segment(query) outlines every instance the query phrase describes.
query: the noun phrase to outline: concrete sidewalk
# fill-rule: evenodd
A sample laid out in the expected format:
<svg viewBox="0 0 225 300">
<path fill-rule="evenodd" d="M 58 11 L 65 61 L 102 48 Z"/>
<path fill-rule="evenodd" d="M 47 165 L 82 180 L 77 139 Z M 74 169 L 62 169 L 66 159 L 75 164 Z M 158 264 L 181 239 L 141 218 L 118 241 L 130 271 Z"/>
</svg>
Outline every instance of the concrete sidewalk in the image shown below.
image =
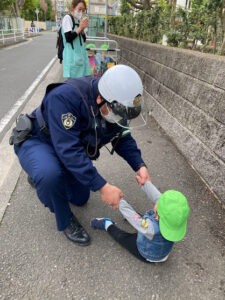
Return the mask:
<svg viewBox="0 0 225 300">
<path fill-rule="evenodd" d="M 63 234 L 56 231 L 54 215 L 41 205 L 33 189 L 28 185 L 25 173 L 20 168 L 10 147 L 5 144 L 5 150 L 9 151 L 5 158 L 5 162 L 10 165 L 10 169 L 5 168 L 6 175 L 1 190 L 1 202 L 9 204 L 4 214 L 0 228 L 0 245 L 1 255 L 0 269 L 1 273 L 0 292 L 0 299 L 137 299 L 195 299 L 216 299 L 221 300 L 225 298 L 225 239 L 224 234 L 225 216 L 222 208 L 209 192 L 193 170 L 158 126 L 153 119 L 149 118 L 148 126 L 133 132 L 145 160 L 149 167 L 153 182 L 162 191 L 169 189 L 176 189 L 182 191 L 190 201 L 191 213 L 189 220 L 188 233 L 185 240 L 176 245 L 167 262 L 160 264 L 149 264 L 140 262 L 119 246 L 104 232 L 92 230 L 89 225 L 90 219 L 94 217 L 108 216 L 114 219 L 120 227 L 126 230 L 133 231 L 131 227 L 125 222 L 120 214 L 101 202 L 98 192 L 91 194 L 90 200 L 86 206 L 80 208 L 72 207 L 73 211 L 82 222 L 92 238 L 92 244 L 88 247 L 78 247 L 68 240 Z M 140 212 L 144 212 L 152 206 L 135 182 L 134 174 L 128 165 L 116 155 L 111 156 L 104 148 L 101 152 L 101 158 L 95 164 L 99 171 L 109 182 L 122 188 L 128 201 Z M 24 110 L 28 112 L 40 103 L 44 93 L 45 88 L 49 81 L 58 81 L 60 68 L 55 64 Z"/>
</svg>

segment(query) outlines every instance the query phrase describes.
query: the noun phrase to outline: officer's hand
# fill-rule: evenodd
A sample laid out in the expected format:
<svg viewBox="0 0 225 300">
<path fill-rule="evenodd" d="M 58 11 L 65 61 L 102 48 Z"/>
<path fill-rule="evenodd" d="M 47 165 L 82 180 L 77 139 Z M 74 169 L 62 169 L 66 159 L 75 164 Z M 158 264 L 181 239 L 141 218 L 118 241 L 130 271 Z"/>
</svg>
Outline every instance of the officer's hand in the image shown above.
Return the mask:
<svg viewBox="0 0 225 300">
<path fill-rule="evenodd" d="M 108 183 L 107 183 L 98 191 L 100 191 L 100 195 L 102 200 L 103 201 L 114 208 L 118 208 L 119 203 L 120 199 L 124 196 L 123 192 L 118 188 L 115 186 Z"/>
<path fill-rule="evenodd" d="M 150 180 L 151 182 L 151 179 L 147 169 L 145 166 L 142 166 L 136 173 L 136 177 L 135 175 L 136 180 L 139 185 L 143 185 L 146 181 Z"/>
</svg>

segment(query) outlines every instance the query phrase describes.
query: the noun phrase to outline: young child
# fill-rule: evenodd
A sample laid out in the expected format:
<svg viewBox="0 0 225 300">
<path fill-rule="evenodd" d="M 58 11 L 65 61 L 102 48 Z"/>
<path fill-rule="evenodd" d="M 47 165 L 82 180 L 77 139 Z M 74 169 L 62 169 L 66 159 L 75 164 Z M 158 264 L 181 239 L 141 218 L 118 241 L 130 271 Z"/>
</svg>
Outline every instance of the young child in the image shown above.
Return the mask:
<svg viewBox="0 0 225 300">
<path fill-rule="evenodd" d="M 95 60 L 96 51 L 92 49 L 95 49 L 96 47 L 96 45 L 91 43 L 86 45 L 86 48 L 88 52 L 89 63 L 91 71 L 91 76 L 94 76 L 95 74 L 96 68 L 97 66 Z"/>
<path fill-rule="evenodd" d="M 169 190 L 161 194 L 155 186 L 148 180 L 142 187 L 142 188 L 148 197 L 155 205 L 153 210 L 149 210 L 142 216 L 135 211 L 124 199 L 121 199 L 119 205 L 119 209 L 122 214 L 128 221 L 138 232 L 136 233 L 129 233 L 119 229 L 111 219 L 107 218 L 96 218 L 91 220 L 91 227 L 95 229 L 104 229 L 123 247 L 139 259 L 146 262 L 162 262 L 166 261 L 170 253 L 175 242 L 181 241 L 184 237 L 186 233 L 187 221 L 190 210 L 186 197 L 180 192 L 173 190 Z"/>
</svg>

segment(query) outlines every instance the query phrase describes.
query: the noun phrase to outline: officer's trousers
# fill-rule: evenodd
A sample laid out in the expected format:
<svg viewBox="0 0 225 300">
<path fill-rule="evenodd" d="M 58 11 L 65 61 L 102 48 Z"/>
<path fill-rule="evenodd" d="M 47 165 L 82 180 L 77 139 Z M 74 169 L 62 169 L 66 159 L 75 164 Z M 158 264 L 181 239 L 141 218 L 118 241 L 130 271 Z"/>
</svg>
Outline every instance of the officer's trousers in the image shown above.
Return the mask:
<svg viewBox="0 0 225 300">
<path fill-rule="evenodd" d="M 64 230 L 70 223 L 72 213 L 70 207 L 69 202 L 79 206 L 83 205 L 88 201 L 90 194 L 90 190 L 77 181 L 72 174 L 65 169 L 57 156 L 51 144 L 40 140 L 37 136 L 33 136 L 27 140 L 19 147 L 15 146 L 15 151 L 22 167 L 31 178 L 34 183 L 40 201 L 54 213 L 56 218 L 56 222 L 58 230 Z"/>
</svg>

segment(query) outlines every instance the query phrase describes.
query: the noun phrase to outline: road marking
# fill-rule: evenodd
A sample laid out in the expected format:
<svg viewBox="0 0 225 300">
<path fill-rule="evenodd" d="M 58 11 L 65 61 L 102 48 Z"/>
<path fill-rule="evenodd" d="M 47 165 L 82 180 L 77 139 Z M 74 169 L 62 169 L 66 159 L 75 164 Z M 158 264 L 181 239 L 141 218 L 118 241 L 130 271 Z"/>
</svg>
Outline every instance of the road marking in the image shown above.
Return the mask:
<svg viewBox="0 0 225 300">
<path fill-rule="evenodd" d="M 25 92 L 23 96 L 19 98 L 13 106 L 8 112 L 0 121 L 0 133 L 2 132 L 7 125 L 11 120 L 15 114 L 16 114 L 20 107 L 32 93 L 38 85 L 39 84 L 43 77 L 48 71 L 56 60 L 56 55 L 43 70 L 31 85 Z"/>
</svg>

